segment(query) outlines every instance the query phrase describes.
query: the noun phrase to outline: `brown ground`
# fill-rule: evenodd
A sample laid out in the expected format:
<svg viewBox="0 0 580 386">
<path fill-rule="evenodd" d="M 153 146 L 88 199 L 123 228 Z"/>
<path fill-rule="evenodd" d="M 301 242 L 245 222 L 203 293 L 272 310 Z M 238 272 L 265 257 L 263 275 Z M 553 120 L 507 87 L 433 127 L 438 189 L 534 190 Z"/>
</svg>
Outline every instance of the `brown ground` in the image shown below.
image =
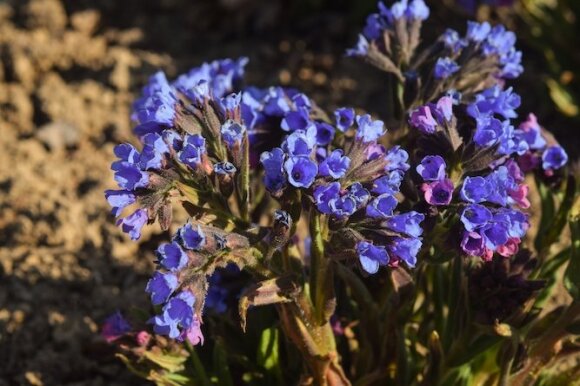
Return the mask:
<svg viewBox="0 0 580 386">
<path fill-rule="evenodd" d="M 112 357 L 112 351 L 98 335 L 100 322 L 111 312 L 149 304 L 142 290 L 152 267 L 152 251 L 161 237 L 157 226 L 147 229 L 140 243 L 133 243 L 115 227 L 102 191 L 115 186 L 109 169 L 114 144 L 131 139 L 130 103 L 148 76 L 161 67 L 172 76 L 205 60 L 226 57 L 249 56 L 248 82 L 260 84 L 296 84 L 325 106 L 332 106 L 346 102 L 378 111 L 384 103 L 374 70 L 340 58 L 345 47 L 355 41 L 351 19 L 329 12 L 298 20 L 285 18 L 287 1 L 229 0 L 199 0 L 121 1 L 111 0 L 14 0 L 0 3 L 0 225 L 0 386 L 20 384 L 43 385 L 118 385 L 141 384 Z M 294 31 L 290 38 L 282 32 L 271 35 L 270 31 Z M 357 73 L 356 79 L 343 74 Z M 371 8 L 364 6 L 361 15 Z"/>
</svg>

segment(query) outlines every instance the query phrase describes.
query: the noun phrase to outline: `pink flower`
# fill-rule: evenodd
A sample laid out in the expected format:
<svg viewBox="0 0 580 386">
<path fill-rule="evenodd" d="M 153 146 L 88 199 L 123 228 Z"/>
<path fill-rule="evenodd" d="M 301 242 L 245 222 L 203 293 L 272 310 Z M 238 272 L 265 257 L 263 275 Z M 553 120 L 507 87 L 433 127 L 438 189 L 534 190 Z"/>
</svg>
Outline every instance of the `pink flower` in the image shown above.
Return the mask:
<svg viewBox="0 0 580 386">
<path fill-rule="evenodd" d="M 513 255 L 518 252 L 521 240 L 518 238 L 513 237 L 513 238 L 508 239 L 508 240 L 505 244 L 498 247 L 497 251 L 500 255 L 505 257 L 509 257 Z"/>
<path fill-rule="evenodd" d="M 529 208 L 531 204 L 527 197 L 529 190 L 529 188 L 527 184 L 522 184 L 518 186 L 518 189 L 509 191 L 508 194 L 510 197 L 516 204 L 525 209 Z"/>
</svg>

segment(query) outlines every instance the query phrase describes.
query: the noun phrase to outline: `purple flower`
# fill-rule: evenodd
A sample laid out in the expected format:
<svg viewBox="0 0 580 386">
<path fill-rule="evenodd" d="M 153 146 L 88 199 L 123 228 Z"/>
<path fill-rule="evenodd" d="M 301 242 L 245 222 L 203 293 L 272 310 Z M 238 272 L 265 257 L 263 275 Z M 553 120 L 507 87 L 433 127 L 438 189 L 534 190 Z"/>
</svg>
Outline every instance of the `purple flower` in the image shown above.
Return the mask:
<svg viewBox="0 0 580 386">
<path fill-rule="evenodd" d="M 549 170 L 558 169 L 562 167 L 567 163 L 568 159 L 568 155 L 561 146 L 549 146 L 542 154 L 542 168 L 545 170 Z"/>
<path fill-rule="evenodd" d="M 396 170 L 393 170 L 386 175 L 379 178 L 373 181 L 372 193 L 381 194 L 386 193 L 391 195 L 395 194 L 399 191 L 400 185 L 402 181 L 403 175 Z"/>
<path fill-rule="evenodd" d="M 140 168 L 143 170 L 160 169 L 162 168 L 163 160 L 165 155 L 170 153 L 170 150 L 167 144 L 161 135 L 157 133 L 148 133 L 143 138 L 144 146 L 139 159 Z"/>
<path fill-rule="evenodd" d="M 405 234 L 412 237 L 419 237 L 423 233 L 423 229 L 421 228 L 420 223 L 424 220 L 425 216 L 423 214 L 413 211 L 412 211 L 390 217 L 386 222 L 386 225 L 391 229 L 397 232 Z"/>
<path fill-rule="evenodd" d="M 331 214 L 339 218 L 347 217 L 353 214 L 357 209 L 357 202 L 354 196 L 350 195 L 345 195 L 343 196 L 338 196 L 330 200 L 328 204 L 329 210 Z"/>
<path fill-rule="evenodd" d="M 188 223 L 178 230 L 179 235 L 183 245 L 186 249 L 195 250 L 199 250 L 204 246 L 206 242 L 206 237 L 198 224 L 197 229 L 194 229 L 192 224 Z"/>
<path fill-rule="evenodd" d="M 327 123 L 323 122 L 319 122 L 315 122 L 316 132 L 316 140 L 317 144 L 321 146 L 325 146 L 332 142 L 335 134 L 335 128 L 331 125 Z"/>
<path fill-rule="evenodd" d="M 214 165 L 214 171 L 216 174 L 223 175 L 233 175 L 237 170 L 235 166 L 230 162 L 219 162 L 215 164 Z"/>
<path fill-rule="evenodd" d="M 451 121 L 453 114 L 453 109 L 452 109 L 454 102 L 452 97 L 448 96 L 442 96 L 437 102 L 435 107 L 432 111 L 439 123 L 443 124 L 443 121 Z"/>
<path fill-rule="evenodd" d="M 167 126 L 172 126 L 175 115 L 175 106 L 177 103 L 177 99 L 174 88 L 169 85 L 165 76 L 162 72 L 158 72 L 152 78 L 148 89 L 144 91 L 144 97 L 136 101 L 134 105 L 134 118 L 140 123 L 147 123 L 151 122 Z"/>
<path fill-rule="evenodd" d="M 151 301 L 154 305 L 158 305 L 166 302 L 178 285 L 178 279 L 176 275 L 172 273 L 163 273 L 156 271 L 148 282 L 146 287 L 146 291 L 151 295 Z"/>
<path fill-rule="evenodd" d="M 421 21 L 425 20 L 429 17 L 430 11 L 423 0 L 411 0 L 408 6 L 406 11 L 406 15 L 409 19 L 414 20 L 421 20 Z"/>
<path fill-rule="evenodd" d="M 385 248 L 381 246 L 375 246 L 369 242 L 363 241 L 357 242 L 356 248 L 362 268 L 369 274 L 373 274 L 377 272 L 380 265 L 387 265 L 389 261 L 389 256 Z"/>
<path fill-rule="evenodd" d="M 452 29 L 448 29 L 442 34 L 441 38 L 446 48 L 450 50 L 452 54 L 456 54 L 460 52 L 464 48 L 467 46 L 467 42 L 463 39 L 461 39 L 458 32 Z"/>
<path fill-rule="evenodd" d="M 187 329 L 190 327 L 194 319 L 193 307 L 195 302 L 195 297 L 190 291 L 184 291 L 169 300 L 163 308 L 162 314 L 154 317 L 152 321 L 154 325 L 154 330 L 156 333 L 166 335 L 173 339 L 179 338 L 182 334 L 179 328 Z"/>
<path fill-rule="evenodd" d="M 490 223 L 483 227 L 481 232 L 483 235 L 485 240 L 486 248 L 493 250 L 496 250 L 499 246 L 503 245 L 508 241 L 509 237 L 508 230 L 508 224 L 502 221 L 500 222 L 494 222 Z"/>
<path fill-rule="evenodd" d="M 463 211 L 460 219 L 464 226 L 466 230 L 471 232 L 484 226 L 488 224 L 492 220 L 493 216 L 491 212 L 484 206 L 477 204 L 471 204 L 466 207 Z"/>
<path fill-rule="evenodd" d="M 225 143 L 231 148 L 235 146 L 236 144 L 240 144 L 246 131 L 246 127 L 243 125 L 238 123 L 231 120 L 227 120 L 221 127 L 221 131 L 222 137 Z"/>
<path fill-rule="evenodd" d="M 347 188 L 347 194 L 355 200 L 357 207 L 357 209 L 360 208 L 366 204 L 370 198 L 370 194 L 368 190 L 363 187 L 362 184 L 357 182 L 353 184 Z"/>
<path fill-rule="evenodd" d="M 344 108 L 338 108 L 334 113 L 336 123 L 336 127 L 341 131 L 344 132 L 350 128 L 353 124 L 355 119 L 355 114 L 354 109 L 350 108 L 342 107 Z"/>
<path fill-rule="evenodd" d="M 383 121 L 377 120 L 373 121 L 369 114 L 356 116 L 356 122 L 358 126 L 358 129 L 356 134 L 356 138 L 362 140 L 362 142 L 366 143 L 375 141 L 383 135 L 385 131 Z"/>
<path fill-rule="evenodd" d="M 332 212 L 328 202 L 339 197 L 340 189 L 340 183 L 336 182 L 333 182 L 327 185 L 320 185 L 314 189 L 313 197 L 319 211 L 325 214 L 331 214 Z"/>
<path fill-rule="evenodd" d="M 485 147 L 489 147 L 499 142 L 504 135 L 505 126 L 500 120 L 493 118 L 478 120 L 476 130 L 474 134 L 473 141 L 479 146 Z M 509 121 L 506 121 L 508 125 L 509 125 Z"/>
<path fill-rule="evenodd" d="M 521 99 L 519 95 L 513 92 L 511 87 L 503 91 L 499 85 L 494 86 L 489 88 L 476 95 L 475 102 L 469 105 L 466 112 L 471 116 L 477 120 L 487 115 L 498 114 L 505 118 L 513 118 L 517 117 L 517 113 L 514 111 L 521 105 Z"/>
<path fill-rule="evenodd" d="M 118 157 L 121 162 L 127 162 L 133 164 L 139 163 L 140 155 L 136 148 L 132 145 L 127 143 L 123 143 L 115 146 L 113 152 Z"/>
<path fill-rule="evenodd" d="M 335 149 L 319 166 L 319 174 L 322 176 L 330 176 L 333 178 L 338 179 L 343 177 L 348 169 L 350 165 L 351 161 L 349 157 L 343 155 L 343 151 L 340 149 Z"/>
<path fill-rule="evenodd" d="M 132 240 L 138 240 L 141 235 L 141 231 L 144 225 L 147 223 L 148 219 L 147 211 L 143 209 L 138 209 L 130 215 L 117 221 L 117 226 L 121 226 L 122 231 L 129 234 Z"/>
<path fill-rule="evenodd" d="M 491 193 L 491 188 L 492 188 L 486 179 L 477 175 L 476 177 L 466 177 L 463 183 L 460 193 L 462 200 L 473 203 L 479 203 L 487 200 Z"/>
<path fill-rule="evenodd" d="M 491 30 L 490 24 L 486 22 L 480 23 L 468 21 L 467 34 L 467 38 L 473 42 L 479 43 L 485 40 Z"/>
<path fill-rule="evenodd" d="M 260 162 L 262 163 L 265 172 L 264 183 L 267 189 L 271 192 L 276 192 L 280 190 L 285 186 L 286 180 L 283 168 L 284 160 L 285 156 L 283 150 L 279 148 L 275 148 L 271 151 L 262 153 L 260 157 Z"/>
<path fill-rule="evenodd" d="M 485 241 L 483 237 L 480 233 L 476 232 L 471 232 L 465 231 L 460 245 L 462 249 L 467 255 L 474 256 L 481 256 L 485 254 Z"/>
<path fill-rule="evenodd" d="M 388 162 L 386 167 L 386 171 L 390 171 L 397 170 L 403 172 L 407 171 L 411 166 L 407 163 L 409 156 L 407 152 L 398 145 L 389 149 L 386 154 L 385 159 Z"/>
<path fill-rule="evenodd" d="M 436 155 L 434 156 L 427 156 L 422 159 L 420 164 L 416 168 L 417 173 L 422 177 L 424 181 L 435 181 L 444 179 L 446 175 L 446 166 L 445 162 L 441 156 Z"/>
<path fill-rule="evenodd" d="M 374 198 L 366 208 L 366 212 L 367 216 L 375 218 L 385 218 L 389 217 L 393 215 L 393 211 L 398 203 L 397 199 L 393 196 L 388 194 L 383 194 L 375 198 Z"/>
<path fill-rule="evenodd" d="M 291 156 L 309 156 L 313 151 L 316 144 L 316 133 L 317 135 L 316 127 L 312 124 L 306 131 L 300 130 L 295 131 L 288 136 L 284 142 L 283 147 L 287 152 Z"/>
<path fill-rule="evenodd" d="M 115 180 L 121 188 L 129 190 L 134 190 L 140 188 L 144 188 L 148 186 L 149 182 L 149 174 L 143 171 L 136 165 L 129 162 L 117 161 L 111 166 L 115 172 L 114 176 Z"/>
<path fill-rule="evenodd" d="M 184 144 L 182 150 L 178 153 L 178 157 L 181 162 L 189 166 L 194 169 L 202 162 L 202 157 L 206 152 L 206 145 L 205 140 L 202 136 L 198 134 L 192 135 L 186 135 L 184 140 Z"/>
<path fill-rule="evenodd" d="M 318 172 L 318 168 L 317 164 L 308 158 L 303 156 L 293 156 L 286 160 L 284 164 L 284 168 L 288 176 L 289 183 L 294 186 L 300 188 L 307 188 L 311 186 L 315 179 Z"/>
<path fill-rule="evenodd" d="M 103 323 L 101 334 L 106 341 L 110 343 L 119 338 L 125 334 L 131 331 L 131 327 L 127 320 L 125 319 L 119 311 L 118 311 L 108 317 Z"/>
<path fill-rule="evenodd" d="M 503 222 L 508 224 L 508 234 L 510 238 L 523 238 L 530 226 L 528 218 L 526 214 L 516 210 L 510 209 L 502 208 L 499 212 L 494 215 L 494 221 Z"/>
<path fill-rule="evenodd" d="M 293 131 L 300 130 L 305 131 L 312 123 L 309 116 L 309 112 L 307 108 L 300 108 L 295 111 L 289 111 L 285 116 L 281 122 L 281 127 L 283 130 L 292 132 Z"/>
<path fill-rule="evenodd" d="M 233 113 L 240 105 L 242 97 L 242 93 L 232 93 L 220 99 L 220 104 L 224 111 L 228 112 L 229 113 Z"/>
<path fill-rule="evenodd" d="M 437 128 L 437 122 L 434 118 L 429 107 L 430 106 L 420 106 L 411 112 L 409 122 L 411 126 L 418 129 L 422 132 L 426 134 L 431 134 L 435 132 Z"/>
<path fill-rule="evenodd" d="M 391 256 L 400 260 L 402 260 L 411 268 L 415 267 L 417 260 L 417 255 L 421 247 L 422 243 L 420 239 L 416 238 L 404 238 L 396 237 L 392 240 L 392 244 L 389 245 L 389 251 Z"/>
<path fill-rule="evenodd" d="M 527 142 L 529 148 L 535 150 L 543 149 L 546 145 L 546 141 L 541 134 L 541 128 L 538 123 L 536 116 L 533 114 L 529 114 L 527 120 L 521 123 L 516 131 L 515 135 L 520 137 Z"/>
<path fill-rule="evenodd" d="M 435 78 L 440 79 L 445 79 L 457 72 L 460 68 L 458 64 L 455 61 L 448 57 L 443 58 L 439 58 L 435 65 L 434 72 Z"/>
<path fill-rule="evenodd" d="M 188 328 L 184 330 L 178 339 L 182 341 L 186 339 L 194 346 L 198 344 L 202 344 L 203 346 L 204 341 L 204 337 L 201 328 L 201 323 L 198 317 L 194 313 L 192 323 Z"/>
<path fill-rule="evenodd" d="M 359 34 L 358 40 L 356 45 L 354 48 L 348 49 L 347 48 L 346 55 L 349 56 L 366 56 L 368 52 L 369 47 L 369 43 L 365 37 L 361 34 Z"/>
<path fill-rule="evenodd" d="M 182 249 L 180 245 L 175 242 L 170 243 L 165 243 L 159 246 L 156 253 L 160 264 L 165 268 L 169 270 L 175 271 L 180 270 L 185 267 L 188 261 L 188 257 L 184 250 Z"/>
<path fill-rule="evenodd" d="M 424 192 L 424 195 L 426 202 L 432 205 L 448 205 L 451 201 L 454 188 L 452 181 L 448 179 L 444 179 L 428 183 L 423 184 L 422 188 Z"/>
<path fill-rule="evenodd" d="M 126 190 L 106 190 L 105 193 L 106 198 L 109 204 L 112 208 L 112 213 L 115 217 L 119 216 L 124 208 L 132 204 L 136 201 L 136 196 L 132 191 Z"/>
</svg>

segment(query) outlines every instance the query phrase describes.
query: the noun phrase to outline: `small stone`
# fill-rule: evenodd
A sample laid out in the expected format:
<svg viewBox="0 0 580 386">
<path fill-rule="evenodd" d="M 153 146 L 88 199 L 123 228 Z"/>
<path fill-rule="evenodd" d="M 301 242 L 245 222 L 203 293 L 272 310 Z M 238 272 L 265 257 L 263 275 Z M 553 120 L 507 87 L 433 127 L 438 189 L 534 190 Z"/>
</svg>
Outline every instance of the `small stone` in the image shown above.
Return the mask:
<svg viewBox="0 0 580 386">
<path fill-rule="evenodd" d="M 43 143 L 51 150 L 59 150 L 68 147 L 75 146 L 79 141 L 79 134 L 78 129 L 74 126 L 65 122 L 57 121 L 45 125 L 39 128 L 36 135 L 39 140 Z"/>
</svg>

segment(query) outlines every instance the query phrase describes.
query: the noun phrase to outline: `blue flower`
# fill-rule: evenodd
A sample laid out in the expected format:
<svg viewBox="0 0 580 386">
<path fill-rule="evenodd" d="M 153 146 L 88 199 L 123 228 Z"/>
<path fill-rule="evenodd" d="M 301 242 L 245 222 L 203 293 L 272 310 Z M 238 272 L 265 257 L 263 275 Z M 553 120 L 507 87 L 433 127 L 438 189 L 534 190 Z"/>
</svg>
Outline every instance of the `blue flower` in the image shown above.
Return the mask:
<svg viewBox="0 0 580 386">
<path fill-rule="evenodd" d="M 184 247 L 191 250 L 200 250 L 204 246 L 206 242 L 206 237 L 198 224 L 197 229 L 193 228 L 192 224 L 188 223 L 180 229 L 179 229 L 178 233 Z"/>
<path fill-rule="evenodd" d="M 117 225 L 121 227 L 122 231 L 129 234 L 132 240 L 138 240 L 141 235 L 141 231 L 144 225 L 147 223 L 148 219 L 147 211 L 143 209 L 137 209 L 134 213 L 124 218 L 118 220 Z"/>
<path fill-rule="evenodd" d="M 145 135 L 143 138 L 144 146 L 139 159 L 140 167 L 142 170 L 161 169 L 164 156 L 170 153 L 169 147 L 162 136 L 157 133 L 151 133 Z"/>
<path fill-rule="evenodd" d="M 294 186 L 300 188 L 308 188 L 314 181 L 318 172 L 318 168 L 317 164 L 308 158 L 303 156 L 294 156 L 287 159 L 284 164 L 284 168 L 288 176 L 289 183 Z"/>
<path fill-rule="evenodd" d="M 283 130 L 293 132 L 291 131 L 301 130 L 305 131 L 312 123 L 309 116 L 309 112 L 307 108 L 300 108 L 295 111 L 289 111 L 285 116 L 281 122 L 281 127 Z"/>
<path fill-rule="evenodd" d="M 439 58 L 435 65 L 434 72 L 435 78 L 440 79 L 445 79 L 457 72 L 460 68 L 458 64 L 450 58 L 446 57 L 444 58 Z"/>
<path fill-rule="evenodd" d="M 452 29 L 448 29 L 442 34 L 441 38 L 446 48 L 450 50 L 452 54 L 456 54 L 460 52 L 464 48 L 467 46 L 467 42 L 459 36 L 458 32 Z"/>
<path fill-rule="evenodd" d="M 383 121 L 377 120 L 373 121 L 369 114 L 356 116 L 356 121 L 358 128 L 356 135 L 356 139 L 361 139 L 363 143 L 374 142 L 383 135 L 385 131 Z"/>
<path fill-rule="evenodd" d="M 136 165 L 129 162 L 117 161 L 112 166 L 113 170 L 115 171 L 114 178 L 120 187 L 129 190 L 134 190 L 138 188 L 144 188 L 148 186 L 149 182 L 149 177 L 148 173 L 144 172 Z"/>
<path fill-rule="evenodd" d="M 351 161 L 349 157 L 343 155 L 343 151 L 340 149 L 335 149 L 319 166 L 319 174 L 322 176 L 330 176 L 333 178 L 338 179 L 343 177 L 348 169 L 350 165 Z"/>
<path fill-rule="evenodd" d="M 566 164 L 568 160 L 568 156 L 564 149 L 560 146 L 549 146 L 542 154 L 542 168 L 545 170 L 549 170 L 558 169 L 562 167 Z"/>
<path fill-rule="evenodd" d="M 383 194 L 375 198 L 374 198 L 366 208 L 366 212 L 367 216 L 375 218 L 386 218 L 393 215 L 393 211 L 398 203 L 397 199 L 393 196 L 388 194 Z"/>
<path fill-rule="evenodd" d="M 502 221 L 503 222 L 492 222 L 483 227 L 481 232 L 484 238 L 485 242 L 486 248 L 493 250 L 495 250 L 500 246 L 504 245 L 508 241 L 509 237 L 508 230 L 508 224 Z"/>
<path fill-rule="evenodd" d="M 392 258 L 397 258 L 404 261 L 411 268 L 415 267 L 417 260 L 417 255 L 421 247 L 422 243 L 420 239 L 416 238 L 405 238 L 395 237 L 392 241 L 392 243 L 388 246 L 390 254 Z"/>
<path fill-rule="evenodd" d="M 316 140 L 317 144 L 321 146 L 325 146 L 332 142 L 335 135 L 335 128 L 329 124 L 324 122 L 320 122 L 316 121 L 315 123 L 316 131 Z"/>
<path fill-rule="evenodd" d="M 280 190 L 285 186 L 286 180 L 283 168 L 285 156 L 283 150 L 279 148 L 275 148 L 271 151 L 262 153 L 260 159 L 265 171 L 264 183 L 267 189 L 271 192 L 276 192 Z"/>
<path fill-rule="evenodd" d="M 368 52 L 369 47 L 369 43 L 365 37 L 361 34 L 359 34 L 358 40 L 356 45 L 354 48 L 348 49 L 347 48 L 346 55 L 349 56 L 366 56 Z"/>
<path fill-rule="evenodd" d="M 336 123 L 336 127 L 342 132 L 344 132 L 350 128 L 353 124 L 355 119 L 355 114 L 354 109 L 350 108 L 342 107 L 344 108 L 338 108 L 334 113 Z"/>
<path fill-rule="evenodd" d="M 347 217 L 353 214 L 357 209 L 357 202 L 354 196 L 348 194 L 343 196 L 338 196 L 330 200 L 328 204 L 329 210 L 331 214 L 339 218 Z"/>
<path fill-rule="evenodd" d="M 157 72 L 151 79 L 147 89 L 144 89 L 144 97 L 136 101 L 133 107 L 134 111 L 134 118 L 140 123 L 154 123 L 167 126 L 173 126 L 175 114 L 175 106 L 177 103 L 177 99 L 174 88 L 168 84 L 167 80 L 162 72 Z"/>
<path fill-rule="evenodd" d="M 432 134 L 436 131 L 438 123 L 433 116 L 431 110 L 429 106 L 420 106 L 412 111 L 409 118 L 409 124 L 413 127 L 418 129 L 422 132 L 426 134 Z"/>
<path fill-rule="evenodd" d="M 367 203 L 370 198 L 370 194 L 368 190 L 363 187 L 362 184 L 358 182 L 353 184 L 347 188 L 347 194 L 354 199 L 357 205 L 357 209 L 361 208 Z"/>
<path fill-rule="evenodd" d="M 133 164 L 137 164 L 140 159 L 140 155 L 133 145 L 126 143 L 125 143 L 114 146 L 114 154 L 118 157 L 121 162 L 127 162 Z"/>
<path fill-rule="evenodd" d="M 407 152 L 398 145 L 389 149 L 385 157 L 387 161 L 386 171 L 390 171 L 397 170 L 403 172 L 407 171 L 411 166 L 407 163 L 409 156 Z"/>
<path fill-rule="evenodd" d="M 223 175 L 233 175 L 237 170 L 235 166 L 230 162 L 225 161 L 227 162 L 221 162 L 214 164 L 214 171 L 216 174 Z"/>
<path fill-rule="evenodd" d="M 162 314 L 154 317 L 152 321 L 154 325 L 154 331 L 159 334 L 168 335 L 171 339 L 176 339 L 180 337 L 182 333 L 180 328 L 187 329 L 190 327 L 194 320 L 193 308 L 195 301 L 194 295 L 188 291 L 184 291 L 169 300 L 163 308 Z"/>
<path fill-rule="evenodd" d="M 421 21 L 425 20 L 429 17 L 430 11 L 423 0 L 411 0 L 408 6 L 406 11 L 406 15 L 409 19 L 414 20 L 421 20 Z"/>
<path fill-rule="evenodd" d="M 434 156 L 426 156 L 422 159 L 420 164 L 416 168 L 417 173 L 426 181 L 432 181 L 441 180 L 445 178 L 446 174 L 446 166 L 445 162 L 441 156 L 436 155 Z"/>
<path fill-rule="evenodd" d="M 158 305 L 166 302 L 178 285 L 178 279 L 176 275 L 172 273 L 163 273 L 156 271 L 148 282 L 146 286 L 146 290 L 151 296 L 151 301 L 154 305 Z"/>
<path fill-rule="evenodd" d="M 106 198 L 109 204 L 112 208 L 112 214 L 116 217 L 118 217 L 124 208 L 132 204 L 136 201 L 136 196 L 132 191 L 126 190 L 106 190 L 105 193 Z"/>
<path fill-rule="evenodd" d="M 105 339 L 109 343 L 119 338 L 125 334 L 131 331 L 131 327 L 129 323 L 122 315 L 119 311 L 118 311 L 111 315 L 104 321 L 101 334 Z"/>
<path fill-rule="evenodd" d="M 224 111 L 225 111 L 231 114 L 232 113 L 240 106 L 241 101 L 242 97 L 242 93 L 232 93 L 220 99 L 220 104 Z"/>
<path fill-rule="evenodd" d="M 295 131 L 289 135 L 283 143 L 283 147 L 290 156 L 309 156 L 313 151 L 316 144 L 316 128 L 313 124 L 306 131 L 300 130 Z"/>
<path fill-rule="evenodd" d="M 460 193 L 462 200 L 473 203 L 479 203 L 487 200 L 491 193 L 492 188 L 486 179 L 477 175 L 476 177 L 466 177 L 463 183 Z"/>
<path fill-rule="evenodd" d="M 387 265 L 389 262 L 389 256 L 385 248 L 381 246 L 376 246 L 366 241 L 359 241 L 356 246 L 357 253 L 362 267 L 367 273 L 372 274 L 376 273 L 378 271 L 379 265 Z"/>
<path fill-rule="evenodd" d="M 473 204 L 466 206 L 461 215 L 460 219 L 464 226 L 466 230 L 471 232 L 484 226 L 488 224 L 492 220 L 493 216 L 490 210 L 484 206 L 477 204 Z"/>
<path fill-rule="evenodd" d="M 505 118 L 513 118 L 517 117 L 517 113 L 514 111 L 521 105 L 521 99 L 519 95 L 513 92 L 511 87 L 503 91 L 498 84 L 483 91 L 475 96 L 475 102 L 474 102 L 468 106 L 467 111 L 469 115 L 476 119 L 481 119 L 484 115 L 498 114 Z"/>
<path fill-rule="evenodd" d="M 206 152 L 206 145 L 205 140 L 202 136 L 198 134 L 192 135 L 186 135 L 184 141 L 183 149 L 178 153 L 178 157 L 181 162 L 189 166 L 194 169 L 202 162 L 202 157 Z"/>
<path fill-rule="evenodd" d="M 386 225 L 391 229 L 397 232 L 413 237 L 417 237 L 422 236 L 423 230 L 419 224 L 424 220 L 425 216 L 423 214 L 413 211 L 410 212 L 402 213 L 391 217 L 386 221 Z"/>
<path fill-rule="evenodd" d="M 468 21 L 467 33 L 467 37 L 471 42 L 479 43 L 485 40 L 491 30 L 490 24 L 486 22 L 480 23 L 475 22 L 471 21 Z"/>
<path fill-rule="evenodd" d="M 401 173 L 397 170 L 393 170 L 385 175 L 373 181 L 372 192 L 378 194 L 396 194 L 399 190 L 403 177 Z"/>
<path fill-rule="evenodd" d="M 313 195 L 315 203 L 319 211 L 325 214 L 331 214 L 332 212 L 328 202 L 339 197 L 340 190 L 341 188 L 340 183 L 336 182 L 329 183 L 331 184 L 317 186 L 314 190 Z"/>
<path fill-rule="evenodd" d="M 178 243 L 174 242 L 170 243 L 165 243 L 159 246 L 157 250 L 157 256 L 160 264 L 165 268 L 169 270 L 175 271 L 180 270 L 185 267 L 188 261 L 188 256 Z"/>
<path fill-rule="evenodd" d="M 228 147 L 233 148 L 236 144 L 240 144 L 243 138 L 246 131 L 246 127 L 242 124 L 235 122 L 232 120 L 227 120 L 221 127 L 221 131 L 222 137 L 224 141 Z"/>
</svg>

